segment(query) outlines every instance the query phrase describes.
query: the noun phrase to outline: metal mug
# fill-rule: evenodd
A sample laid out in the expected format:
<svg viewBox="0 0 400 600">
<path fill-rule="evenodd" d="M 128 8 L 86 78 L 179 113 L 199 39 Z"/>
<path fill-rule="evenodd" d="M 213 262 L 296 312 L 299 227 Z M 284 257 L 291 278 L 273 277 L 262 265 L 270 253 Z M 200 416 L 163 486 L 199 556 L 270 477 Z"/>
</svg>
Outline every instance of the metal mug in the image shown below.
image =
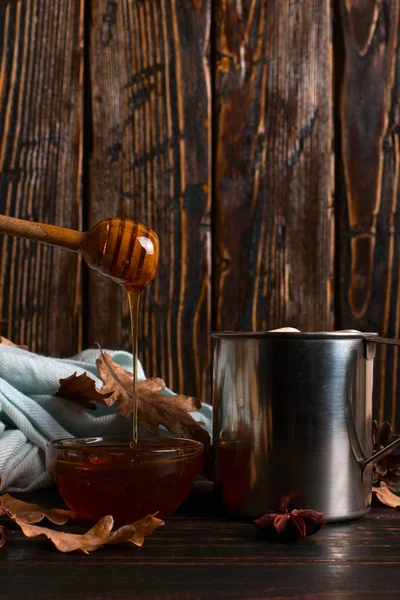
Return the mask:
<svg viewBox="0 0 400 600">
<path fill-rule="evenodd" d="M 352 332 L 312 333 L 284 332 L 252 333 L 227 332 L 211 334 L 215 339 L 213 387 L 214 488 L 221 498 L 225 511 L 233 515 L 253 518 L 270 509 L 297 507 L 311 508 L 323 512 L 327 521 L 337 521 L 351 519 L 365 514 L 370 508 L 372 493 L 371 472 L 373 464 L 400 444 L 399 439 L 372 457 L 372 401 L 373 365 L 376 343 L 400 343 L 368 333 Z"/>
</svg>

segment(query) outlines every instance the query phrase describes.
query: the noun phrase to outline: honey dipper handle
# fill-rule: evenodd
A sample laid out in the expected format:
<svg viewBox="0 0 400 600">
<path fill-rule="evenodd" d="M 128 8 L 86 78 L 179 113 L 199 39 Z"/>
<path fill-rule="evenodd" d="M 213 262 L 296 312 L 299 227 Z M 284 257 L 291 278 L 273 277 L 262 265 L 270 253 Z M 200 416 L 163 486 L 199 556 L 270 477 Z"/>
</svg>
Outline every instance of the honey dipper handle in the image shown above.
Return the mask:
<svg viewBox="0 0 400 600">
<path fill-rule="evenodd" d="M 31 222 L 16 218 L 11 217 L 4 215 L 0 215 L 0 232 L 15 236 L 37 241 L 52 245 L 59 246 L 74 251 L 79 251 L 81 245 L 86 234 L 84 233 L 47 224 Z"/>
</svg>

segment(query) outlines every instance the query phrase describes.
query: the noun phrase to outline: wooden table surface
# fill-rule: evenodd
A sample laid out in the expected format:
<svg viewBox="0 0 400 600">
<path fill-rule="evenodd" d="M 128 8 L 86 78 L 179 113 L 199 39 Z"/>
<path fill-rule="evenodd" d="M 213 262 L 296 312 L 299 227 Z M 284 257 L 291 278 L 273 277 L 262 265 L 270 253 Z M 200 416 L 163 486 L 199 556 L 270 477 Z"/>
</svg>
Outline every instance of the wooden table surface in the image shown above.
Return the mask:
<svg viewBox="0 0 400 600">
<path fill-rule="evenodd" d="M 163 599 L 232 598 L 249 599 L 272 598 L 276 600 L 285 598 L 318 599 L 400 599 L 400 511 L 376 506 L 366 517 L 351 522 L 327 526 L 314 536 L 293 544 L 286 544 L 266 541 L 261 531 L 249 523 L 228 521 L 217 515 L 210 493 L 203 489 L 192 495 L 178 513 L 172 517 L 147 540 L 142 548 L 127 546 L 106 547 L 86 556 L 78 553 L 60 554 L 46 539 L 26 539 L 15 526 L 10 526 L 8 543 L 0 550 L 0 598 L 81 599 L 129 599 L 136 598 Z M 23 497 L 54 508 L 60 502 L 53 489 Z M 78 533 L 89 529 L 83 521 L 61 529 Z"/>
</svg>

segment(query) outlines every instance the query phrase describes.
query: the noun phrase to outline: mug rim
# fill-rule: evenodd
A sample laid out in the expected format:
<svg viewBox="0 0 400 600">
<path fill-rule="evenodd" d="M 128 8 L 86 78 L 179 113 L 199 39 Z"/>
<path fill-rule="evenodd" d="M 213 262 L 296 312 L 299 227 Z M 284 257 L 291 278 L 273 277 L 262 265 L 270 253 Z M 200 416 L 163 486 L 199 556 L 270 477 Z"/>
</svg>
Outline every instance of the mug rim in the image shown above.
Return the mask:
<svg viewBox="0 0 400 600">
<path fill-rule="evenodd" d="M 274 338 L 303 340 L 318 340 L 322 339 L 335 340 L 341 340 L 348 339 L 355 340 L 359 339 L 362 340 L 379 335 L 375 332 L 346 331 L 325 332 L 327 331 L 308 332 L 284 331 L 254 331 L 250 332 L 242 331 L 231 331 L 211 332 L 210 335 L 213 339 L 272 339 Z"/>
</svg>

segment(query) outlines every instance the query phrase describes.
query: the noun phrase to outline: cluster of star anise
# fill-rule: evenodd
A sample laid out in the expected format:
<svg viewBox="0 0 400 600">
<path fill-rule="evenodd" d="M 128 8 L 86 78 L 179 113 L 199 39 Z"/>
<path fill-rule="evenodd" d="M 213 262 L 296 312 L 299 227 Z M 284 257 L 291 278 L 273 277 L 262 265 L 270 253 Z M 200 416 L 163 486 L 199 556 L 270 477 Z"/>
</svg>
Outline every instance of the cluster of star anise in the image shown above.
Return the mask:
<svg viewBox="0 0 400 600">
<path fill-rule="evenodd" d="M 374 485 L 383 480 L 389 489 L 396 493 L 400 493 L 400 448 L 398 448 L 375 464 L 372 473 L 372 480 Z M 389 422 L 385 421 L 378 425 L 377 421 L 373 422 L 373 452 L 375 453 L 400 437 L 400 436 L 394 433 Z"/>
<path fill-rule="evenodd" d="M 326 524 L 323 518 L 323 513 L 309 509 L 294 509 L 290 512 L 286 507 L 278 512 L 274 511 L 268 511 L 261 517 L 254 522 L 261 528 L 267 530 L 272 534 L 277 535 L 286 540 L 293 540 L 297 538 L 302 538 L 314 534 Z"/>
</svg>

